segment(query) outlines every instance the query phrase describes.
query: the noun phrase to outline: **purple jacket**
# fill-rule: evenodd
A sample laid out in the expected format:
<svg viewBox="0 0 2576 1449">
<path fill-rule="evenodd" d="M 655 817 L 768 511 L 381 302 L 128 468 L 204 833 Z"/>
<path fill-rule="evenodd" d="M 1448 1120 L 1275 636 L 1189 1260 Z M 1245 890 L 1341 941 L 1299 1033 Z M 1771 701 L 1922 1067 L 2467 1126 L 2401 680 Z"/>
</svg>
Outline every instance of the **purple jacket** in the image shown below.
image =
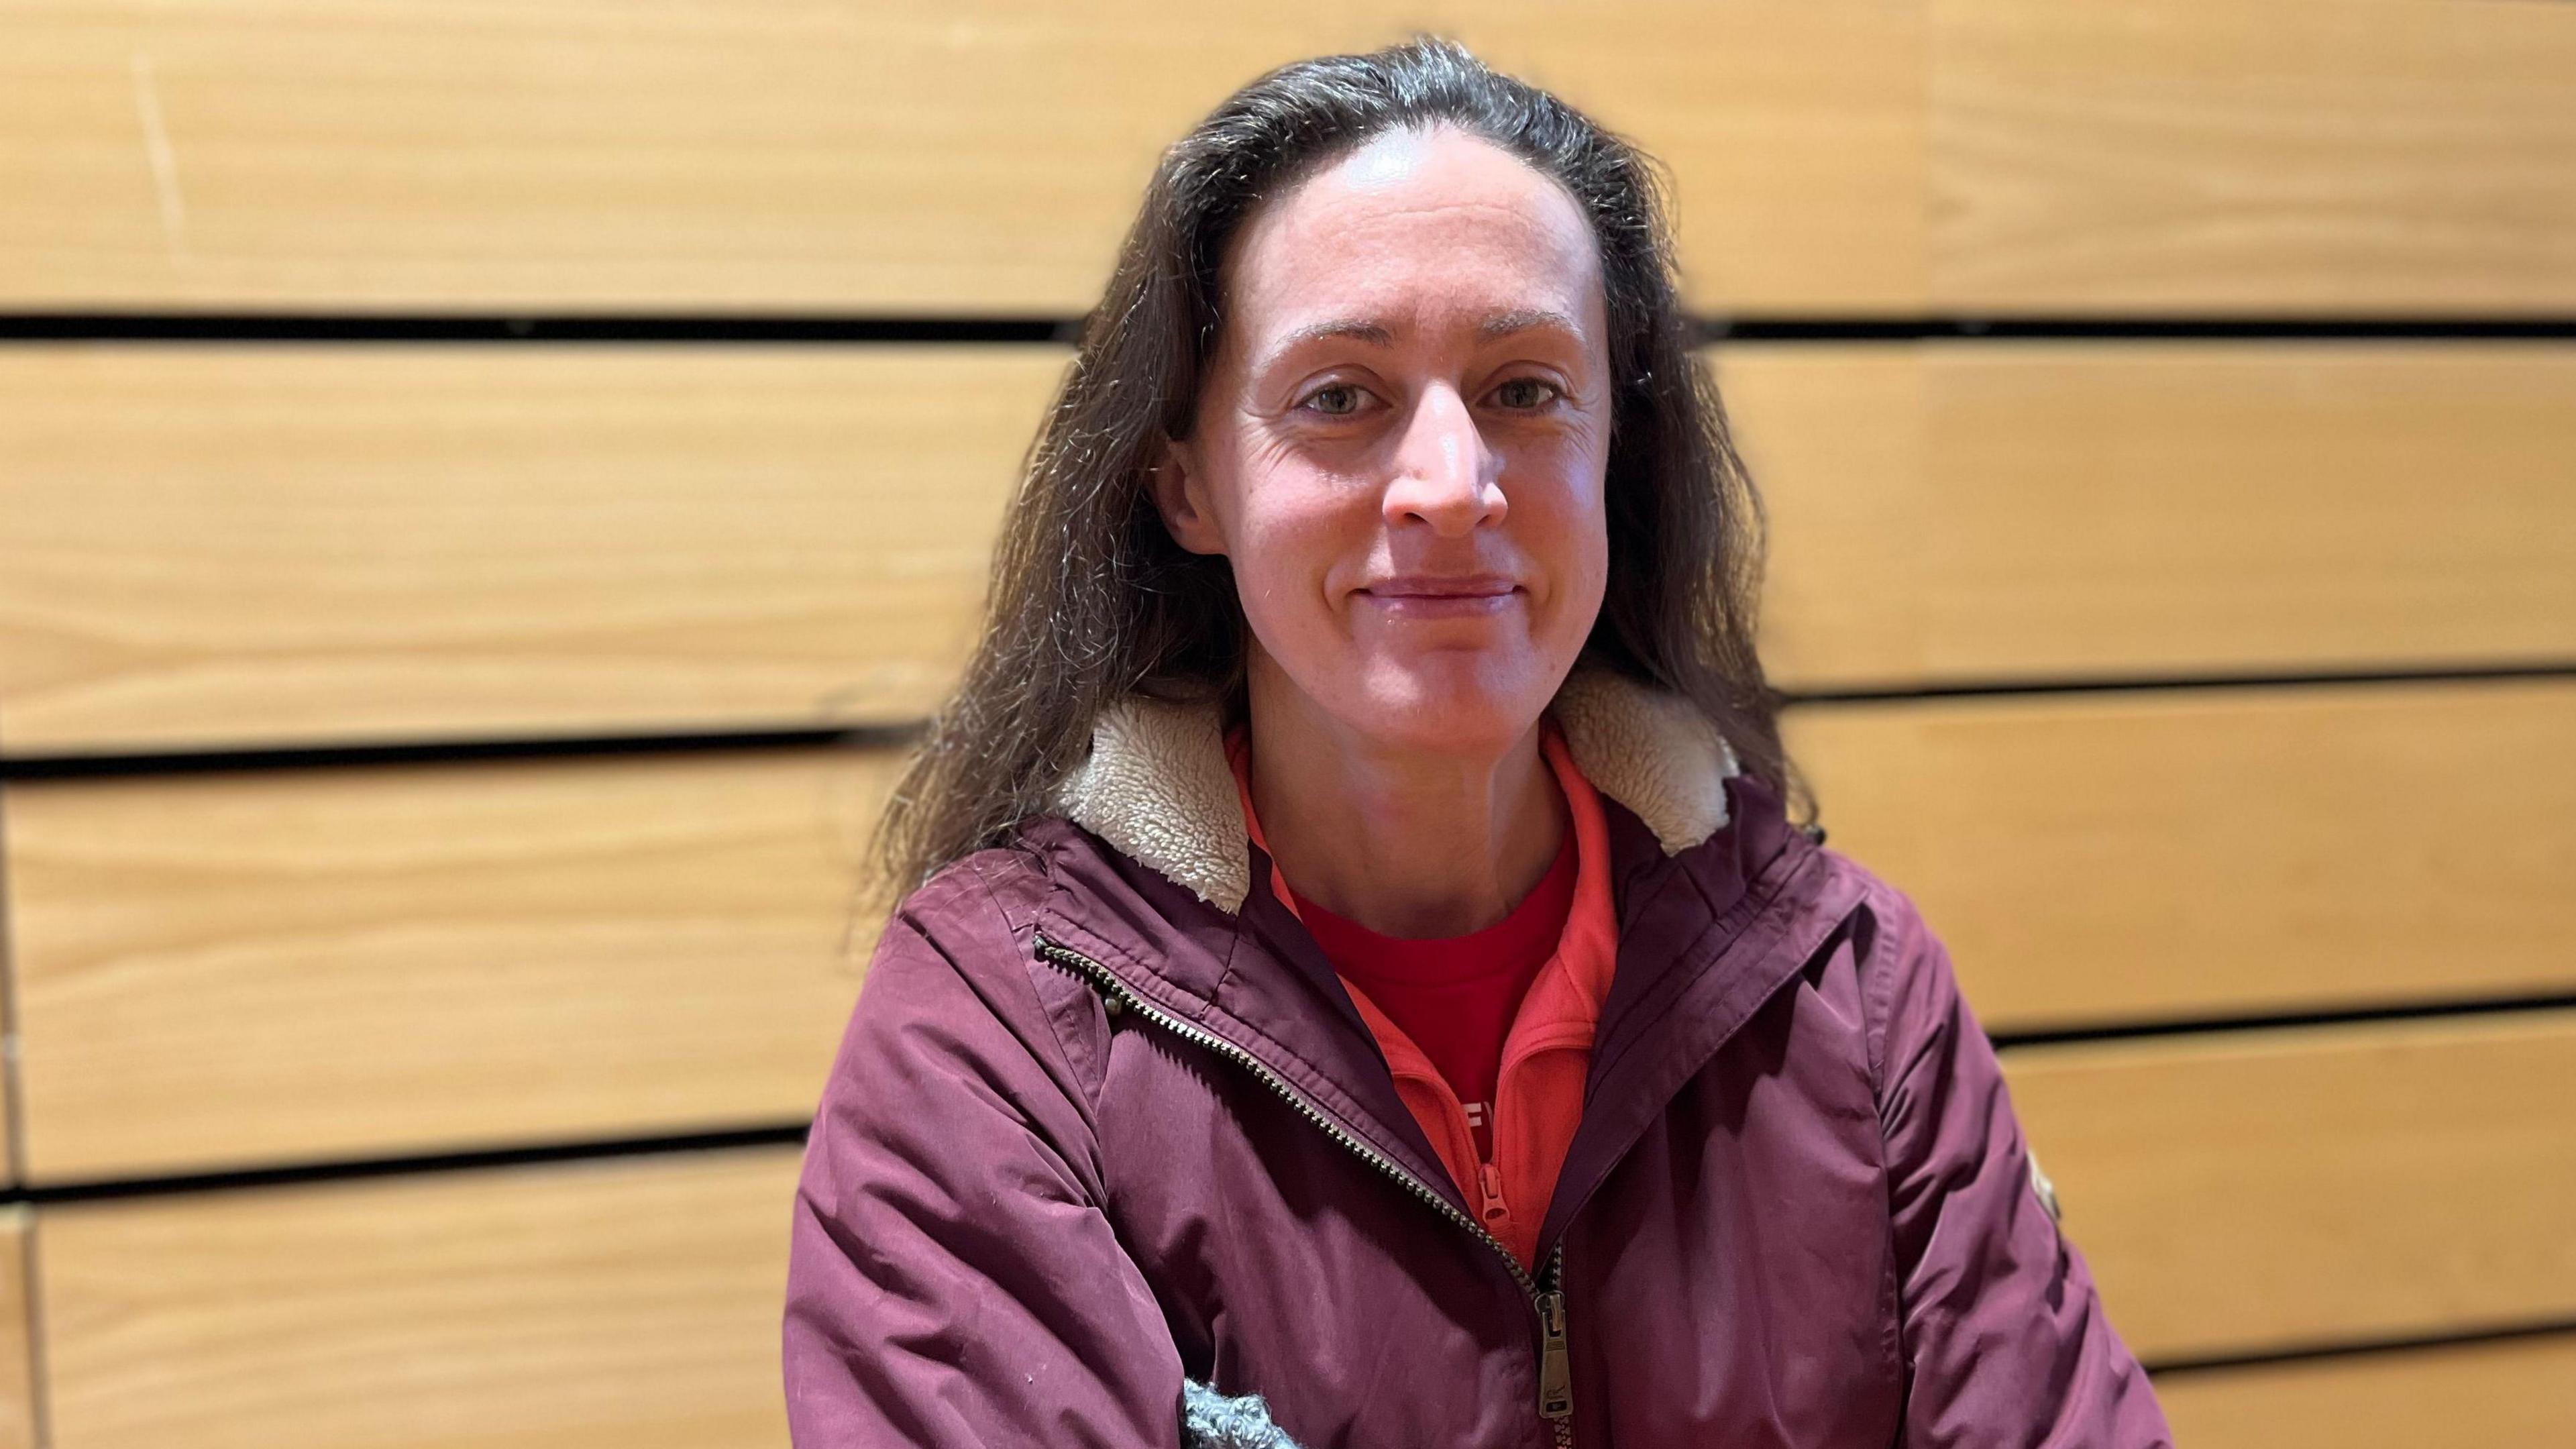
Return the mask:
<svg viewBox="0 0 2576 1449">
<path fill-rule="evenodd" d="M 886 928 L 814 1120 L 794 1205 L 783 1349 L 789 1423 L 797 1446 L 1178 1445 L 1184 1376 L 1266 1401 L 1306 1446 L 2149 1446 L 2171 1441 L 2145 1378 L 2104 1317 L 2082 1258 L 2059 1232 L 1987 1041 L 1958 992 L 1945 952 L 1903 894 L 1798 831 L 1692 710 L 1640 686 L 1586 671 L 1569 681 L 1554 711 L 1610 819 L 1621 941 L 1576 1133 L 1542 1231 L 1535 1275 L 1484 1235 L 1399 1096 L 1372 1036 L 1312 940 L 1267 889 L 1268 863 L 1247 841 L 1213 713 L 1136 701 L 1102 719 L 1090 759 L 1012 843 L 956 863 L 908 898 Z"/>
</svg>

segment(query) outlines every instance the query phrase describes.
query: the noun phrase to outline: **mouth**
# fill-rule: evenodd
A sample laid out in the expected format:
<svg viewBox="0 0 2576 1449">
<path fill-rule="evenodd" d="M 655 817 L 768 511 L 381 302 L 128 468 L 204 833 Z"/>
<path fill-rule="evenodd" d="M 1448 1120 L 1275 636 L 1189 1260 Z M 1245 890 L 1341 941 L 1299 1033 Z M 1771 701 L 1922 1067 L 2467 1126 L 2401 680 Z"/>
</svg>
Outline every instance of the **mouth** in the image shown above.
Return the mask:
<svg viewBox="0 0 2576 1449">
<path fill-rule="evenodd" d="M 1356 592 L 1393 618 L 1426 619 L 1473 617 L 1497 613 L 1511 606 L 1525 592 L 1512 579 L 1495 575 L 1464 576 L 1401 576 L 1380 580 Z"/>
</svg>

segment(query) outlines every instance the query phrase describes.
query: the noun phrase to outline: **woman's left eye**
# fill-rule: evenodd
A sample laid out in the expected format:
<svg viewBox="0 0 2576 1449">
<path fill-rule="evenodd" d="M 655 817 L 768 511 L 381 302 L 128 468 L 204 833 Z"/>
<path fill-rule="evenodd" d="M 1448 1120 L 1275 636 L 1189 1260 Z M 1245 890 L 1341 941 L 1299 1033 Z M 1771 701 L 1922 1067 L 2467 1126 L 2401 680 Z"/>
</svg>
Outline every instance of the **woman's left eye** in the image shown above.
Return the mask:
<svg viewBox="0 0 2576 1449">
<path fill-rule="evenodd" d="M 1559 390 L 1546 381 L 1535 378 L 1520 378 L 1505 382 L 1496 389 L 1495 397 L 1506 408 L 1521 410 L 1542 406 L 1559 394 Z"/>
</svg>

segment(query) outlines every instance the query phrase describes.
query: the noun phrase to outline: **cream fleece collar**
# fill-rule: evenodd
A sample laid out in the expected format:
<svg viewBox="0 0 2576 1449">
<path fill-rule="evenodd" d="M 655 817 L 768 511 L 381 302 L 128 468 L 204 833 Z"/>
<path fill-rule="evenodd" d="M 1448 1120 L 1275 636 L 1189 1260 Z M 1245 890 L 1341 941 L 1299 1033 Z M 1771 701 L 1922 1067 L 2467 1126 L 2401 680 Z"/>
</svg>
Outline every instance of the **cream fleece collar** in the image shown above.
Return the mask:
<svg viewBox="0 0 2576 1449">
<path fill-rule="evenodd" d="M 1091 753 L 1054 791 L 1054 808 L 1119 850 L 1229 913 L 1239 912 L 1251 886 L 1248 831 L 1223 743 L 1220 708 L 1215 704 L 1174 705 L 1134 695 L 1105 711 L 1095 725 Z M 1578 767 L 1594 787 L 1641 817 L 1669 855 L 1697 845 L 1728 823 L 1723 781 L 1739 772 L 1736 756 L 1711 723 L 1683 698 L 1598 667 L 1583 667 L 1569 676 L 1550 706 Z"/>
</svg>

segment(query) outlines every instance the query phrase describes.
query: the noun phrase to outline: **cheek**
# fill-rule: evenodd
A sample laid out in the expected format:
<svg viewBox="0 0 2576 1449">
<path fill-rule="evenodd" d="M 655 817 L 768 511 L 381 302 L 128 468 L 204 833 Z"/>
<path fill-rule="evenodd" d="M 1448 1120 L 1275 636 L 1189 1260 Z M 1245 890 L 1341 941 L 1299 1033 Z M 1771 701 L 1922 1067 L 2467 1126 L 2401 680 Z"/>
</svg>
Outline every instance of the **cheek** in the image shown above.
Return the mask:
<svg viewBox="0 0 2576 1449">
<path fill-rule="evenodd" d="M 1608 545 L 1605 496 L 1600 475 L 1602 460 L 1586 451 L 1578 449 L 1548 458 L 1529 475 L 1547 481 L 1527 488 L 1522 498 L 1515 500 L 1510 520 L 1519 526 L 1519 545 L 1542 566 L 1556 596 L 1549 600 L 1552 612 L 1580 615 L 1579 627 L 1587 629 L 1606 587 Z"/>
<path fill-rule="evenodd" d="M 1608 553 L 1605 517 L 1597 502 L 1573 508 L 1555 533 L 1550 570 L 1559 582 L 1560 597 L 1552 601 L 1553 628 L 1550 632 L 1579 643 L 1590 631 L 1606 595 Z"/>
<path fill-rule="evenodd" d="M 1246 615 L 1273 652 L 1294 637 L 1330 629 L 1332 583 L 1366 560 L 1373 515 L 1365 489 L 1292 462 L 1242 472 L 1228 535 L 1231 561 Z"/>
</svg>

